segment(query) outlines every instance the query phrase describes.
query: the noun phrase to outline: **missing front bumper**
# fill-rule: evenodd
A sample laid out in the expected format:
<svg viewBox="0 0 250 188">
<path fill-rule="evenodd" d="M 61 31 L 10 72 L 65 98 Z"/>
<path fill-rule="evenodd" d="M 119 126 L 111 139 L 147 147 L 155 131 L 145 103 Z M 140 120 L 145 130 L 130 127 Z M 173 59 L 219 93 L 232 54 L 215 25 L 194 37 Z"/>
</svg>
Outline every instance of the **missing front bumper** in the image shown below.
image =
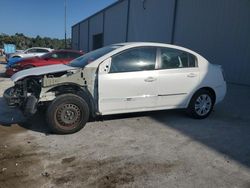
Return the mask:
<svg viewBox="0 0 250 188">
<path fill-rule="evenodd" d="M 13 87 L 11 87 L 4 92 L 3 96 L 5 99 L 9 107 L 15 108 L 16 107 L 20 108 L 24 115 L 27 116 L 31 116 L 35 114 L 37 110 L 37 106 L 38 100 L 34 95 L 31 95 L 27 97 L 20 97 L 22 96 L 17 97 L 15 94 L 15 88 Z"/>
<path fill-rule="evenodd" d="M 13 92 L 14 94 L 14 89 L 16 88 L 12 87 L 6 90 L 5 91 L 3 95 L 3 96 L 7 103 L 9 107 L 18 107 L 20 104 L 20 98 L 15 96 L 14 96 Z"/>
</svg>

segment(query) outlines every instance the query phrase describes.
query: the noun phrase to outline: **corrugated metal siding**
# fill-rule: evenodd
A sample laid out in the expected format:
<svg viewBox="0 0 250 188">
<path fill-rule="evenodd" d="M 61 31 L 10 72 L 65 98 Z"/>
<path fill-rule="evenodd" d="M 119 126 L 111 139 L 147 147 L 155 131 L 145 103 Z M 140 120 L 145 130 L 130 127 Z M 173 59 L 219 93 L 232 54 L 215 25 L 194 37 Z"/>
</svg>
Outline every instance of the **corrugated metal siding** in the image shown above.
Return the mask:
<svg viewBox="0 0 250 188">
<path fill-rule="evenodd" d="M 99 14 L 98 14 L 95 16 L 91 18 L 90 17 L 89 24 L 89 50 L 92 50 L 93 48 L 93 35 L 100 34 L 98 33 L 103 33 L 103 12 Z"/>
<path fill-rule="evenodd" d="M 77 50 L 78 50 L 78 45 L 80 44 L 78 44 L 79 30 L 79 25 L 74 25 L 76 26 L 72 27 L 72 49 Z"/>
<path fill-rule="evenodd" d="M 79 49 L 85 51 L 83 52 L 88 52 L 88 21 L 86 21 L 81 23 L 80 24 L 80 28 L 79 43 Z"/>
<path fill-rule="evenodd" d="M 131 0 L 130 7 L 129 24 L 128 41 L 146 41 L 161 42 L 170 43 L 171 39 L 172 26 L 173 20 L 174 0 L 148 0 L 144 1 L 140 0 Z"/>
<path fill-rule="evenodd" d="M 250 70 L 250 0 L 192 0 L 178 0 L 177 9 L 174 39 L 175 44 L 176 44 L 188 47 L 203 54 L 211 63 L 221 64 L 226 72 L 227 80 L 231 82 L 250 85 L 250 78 L 249 74 Z"/>
<path fill-rule="evenodd" d="M 126 41 L 126 31 L 127 15 L 128 1 L 126 0 L 110 8 L 105 11 L 105 18 L 104 25 L 105 23 L 104 30 L 104 45 L 107 45 Z"/>
<path fill-rule="evenodd" d="M 172 37 L 175 44 L 187 47 L 198 52 L 208 59 L 211 63 L 222 64 L 226 73 L 227 81 L 237 83 L 250 85 L 250 76 L 248 76 L 250 69 L 250 0 L 157 0 L 130 0 L 128 28 L 127 27 L 127 20 L 128 0 L 124 0 L 93 16 L 88 19 L 90 28 L 87 30 L 85 25 L 81 25 L 81 33 L 80 44 L 78 44 L 79 23 L 72 28 L 72 43 L 73 49 L 81 48 L 85 51 L 87 43 L 86 38 L 89 29 L 89 46 L 88 50 L 92 50 L 92 41 L 93 35 L 104 32 L 104 45 L 125 41 L 128 33 L 128 41 L 150 41 L 167 43 L 171 43 Z M 176 1 L 176 15 L 174 12 L 175 3 Z M 174 15 L 177 16 L 174 22 Z"/>
</svg>

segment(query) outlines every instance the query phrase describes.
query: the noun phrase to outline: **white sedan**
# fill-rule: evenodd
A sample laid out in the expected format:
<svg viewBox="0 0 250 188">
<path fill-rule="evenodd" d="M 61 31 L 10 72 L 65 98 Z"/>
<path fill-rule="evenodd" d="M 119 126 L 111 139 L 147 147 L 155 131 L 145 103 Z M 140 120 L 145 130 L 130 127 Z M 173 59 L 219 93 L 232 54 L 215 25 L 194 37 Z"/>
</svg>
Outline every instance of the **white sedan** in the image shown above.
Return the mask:
<svg viewBox="0 0 250 188">
<path fill-rule="evenodd" d="M 41 56 L 52 51 L 54 49 L 49 48 L 37 47 L 34 47 L 27 49 L 21 52 L 17 52 L 13 54 L 10 55 L 9 58 L 26 58 L 30 57 Z"/>
<path fill-rule="evenodd" d="M 18 106 L 23 110 L 25 114 L 34 114 L 38 105 L 48 105 L 47 114 L 47 121 L 53 132 L 66 134 L 75 132 L 81 129 L 86 123 L 90 116 L 161 110 L 172 109 L 185 109 L 192 117 L 200 119 L 206 118 L 212 111 L 214 105 L 223 100 L 226 93 L 226 83 L 223 76 L 221 66 L 217 65 L 211 64 L 203 57 L 194 51 L 181 47 L 167 44 L 153 43 L 122 43 L 104 47 L 86 54 L 74 60 L 69 65 L 57 65 L 47 66 L 25 70 L 15 74 L 12 79 L 15 83 L 14 87 L 6 90 L 4 95 L 10 106 Z"/>
</svg>

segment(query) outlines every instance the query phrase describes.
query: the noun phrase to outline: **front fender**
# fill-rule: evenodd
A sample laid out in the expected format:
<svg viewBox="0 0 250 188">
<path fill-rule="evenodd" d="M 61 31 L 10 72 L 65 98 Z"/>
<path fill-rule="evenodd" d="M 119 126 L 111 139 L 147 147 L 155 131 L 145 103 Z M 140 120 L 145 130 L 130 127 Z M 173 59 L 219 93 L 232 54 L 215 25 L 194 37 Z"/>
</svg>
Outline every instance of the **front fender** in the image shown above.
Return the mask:
<svg viewBox="0 0 250 188">
<path fill-rule="evenodd" d="M 97 103 L 86 86 L 82 86 L 72 83 L 64 83 L 64 84 L 53 86 L 55 87 L 45 88 L 41 91 L 40 102 L 52 101 L 53 100 L 58 96 L 63 94 L 70 93 L 75 94 L 81 97 L 88 103 L 91 113 L 91 114 L 94 118 L 98 113 Z"/>
</svg>

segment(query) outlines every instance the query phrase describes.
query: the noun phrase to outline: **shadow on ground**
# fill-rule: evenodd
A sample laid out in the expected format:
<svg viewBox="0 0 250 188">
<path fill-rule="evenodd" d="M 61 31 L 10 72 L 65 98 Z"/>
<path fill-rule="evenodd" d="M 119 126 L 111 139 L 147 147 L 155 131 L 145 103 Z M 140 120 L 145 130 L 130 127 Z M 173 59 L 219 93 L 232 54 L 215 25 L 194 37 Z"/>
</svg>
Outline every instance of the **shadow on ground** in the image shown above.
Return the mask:
<svg viewBox="0 0 250 188">
<path fill-rule="evenodd" d="M 249 168 L 250 168 L 250 117 L 246 115 L 250 113 L 250 108 L 247 114 L 245 110 L 245 116 L 238 112 L 238 108 L 244 109 L 235 104 L 235 108 L 230 108 L 230 102 L 227 98 L 226 101 L 215 108 L 215 110 L 209 118 L 202 120 L 198 120 L 190 118 L 186 115 L 184 111 L 180 110 L 165 111 L 151 112 L 131 114 L 111 116 L 104 117 L 102 121 L 117 119 L 124 119 L 134 117 L 138 117 L 147 116 L 153 119 L 163 125 L 171 128 L 176 130 L 184 135 L 189 137 L 193 140 L 197 141 L 202 144 L 208 147 L 225 156 L 225 158 L 232 159 L 236 161 Z M 250 97 L 250 91 L 249 94 Z"/>
<path fill-rule="evenodd" d="M 37 113 L 31 118 L 29 119 L 23 116 L 22 112 L 19 109 L 15 108 L 9 108 L 3 98 L 0 98 L 0 126 L 10 127 L 13 125 L 18 125 L 23 128 L 37 132 L 48 134 L 49 133 L 49 129 L 48 128 L 45 120 L 44 111 Z"/>
<path fill-rule="evenodd" d="M 219 104 L 215 107 L 215 112 L 210 115 L 207 119 L 201 120 L 197 120 L 188 118 L 184 116 L 180 113 L 172 112 L 161 112 L 151 115 L 153 119 L 159 122 L 163 125 L 171 128 L 176 130 L 184 135 L 189 137 L 193 140 L 197 141 L 206 146 L 216 151 L 227 157 L 236 161 L 249 168 L 250 168 L 250 107 L 249 109 L 250 103 L 249 97 L 250 95 L 250 87 L 246 87 L 234 85 L 230 85 L 228 93 L 223 103 Z"/>
<path fill-rule="evenodd" d="M 131 114 L 111 116 L 104 117 L 103 120 L 122 119 L 136 117 L 147 116 L 158 122 L 164 126 L 174 129 L 186 136 L 190 137 L 192 140 L 197 141 L 202 144 L 221 154 L 226 158 L 236 161 L 248 168 L 250 168 L 250 110 L 250 102 L 249 98 L 250 94 L 250 87 L 235 85 L 230 84 L 227 95 L 224 101 L 216 106 L 214 111 L 208 119 L 198 120 L 190 118 L 181 110 L 151 112 Z"/>
<path fill-rule="evenodd" d="M 159 114 L 151 116 L 152 118 L 164 125 L 171 128 L 176 130 L 184 135 L 189 137 L 193 140 L 197 141 L 206 146 L 236 161 L 249 168 L 250 168 L 250 128 L 249 121 L 244 122 L 242 121 L 239 123 L 236 119 L 232 120 L 228 119 L 228 121 L 222 121 L 217 118 L 215 114 L 209 118 L 205 120 L 187 120 L 187 118 L 177 113 L 160 112 Z"/>
<path fill-rule="evenodd" d="M 37 132 L 46 134 L 50 134 L 50 131 L 47 125 L 45 118 L 44 112 L 42 111 L 37 113 L 29 119 L 26 119 L 26 121 L 18 125 L 20 125 L 20 126 L 29 130 L 31 130 Z"/>
</svg>

